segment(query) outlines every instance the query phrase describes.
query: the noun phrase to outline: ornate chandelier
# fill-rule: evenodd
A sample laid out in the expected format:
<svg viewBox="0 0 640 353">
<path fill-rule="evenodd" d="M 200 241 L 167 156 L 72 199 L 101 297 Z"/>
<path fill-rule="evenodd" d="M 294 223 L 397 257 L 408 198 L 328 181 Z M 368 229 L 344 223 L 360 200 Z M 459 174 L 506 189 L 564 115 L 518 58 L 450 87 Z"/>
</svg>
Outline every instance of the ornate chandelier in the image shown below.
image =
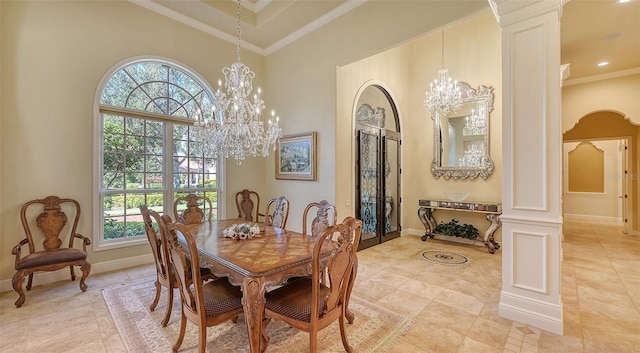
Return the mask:
<svg viewBox="0 0 640 353">
<path fill-rule="evenodd" d="M 434 82 L 430 84 L 430 89 L 426 92 L 425 97 L 424 105 L 432 114 L 437 113 L 442 116 L 446 115 L 450 110 L 457 111 L 462 106 L 462 102 L 460 89 L 458 88 L 457 81 L 453 81 L 449 75 L 448 70 L 444 68 L 444 29 L 442 32 L 442 68 L 438 72 L 438 78 L 434 80 Z"/>
<path fill-rule="evenodd" d="M 476 144 L 472 144 L 468 146 L 464 152 L 463 157 L 460 158 L 458 165 L 461 167 L 470 167 L 475 168 L 480 167 L 484 167 L 485 165 L 483 146 L 479 148 Z"/>
<path fill-rule="evenodd" d="M 222 156 L 226 158 L 233 157 L 239 166 L 246 156 L 268 156 L 270 147 L 275 151 L 275 143 L 282 133 L 279 124 L 279 118 L 273 110 L 266 129 L 261 118 L 265 105 L 261 97 L 261 91 L 259 87 L 251 102 L 250 97 L 253 90 L 252 81 L 256 74 L 240 61 L 240 43 L 241 39 L 240 18 L 241 4 L 238 0 L 237 23 L 238 42 L 237 47 L 237 61 L 222 70 L 225 77 L 224 92 L 222 88 L 222 82 L 218 80 L 218 88 L 214 93 L 214 101 L 210 118 L 205 118 L 199 111 L 193 126 L 196 142 L 200 143 L 206 155 L 215 157 Z"/>
</svg>

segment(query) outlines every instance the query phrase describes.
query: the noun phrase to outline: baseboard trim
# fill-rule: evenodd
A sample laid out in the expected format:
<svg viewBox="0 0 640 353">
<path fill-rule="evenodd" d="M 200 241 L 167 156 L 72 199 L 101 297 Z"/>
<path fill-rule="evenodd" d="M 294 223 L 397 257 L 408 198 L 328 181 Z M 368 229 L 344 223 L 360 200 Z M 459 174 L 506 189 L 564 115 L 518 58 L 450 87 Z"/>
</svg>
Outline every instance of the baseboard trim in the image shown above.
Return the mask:
<svg viewBox="0 0 640 353">
<path fill-rule="evenodd" d="M 539 328 L 546 331 L 563 336 L 563 314 L 561 300 L 559 305 L 542 302 L 541 301 L 502 291 L 498 308 L 498 314 L 502 317 Z"/>
<path fill-rule="evenodd" d="M 575 220 L 585 220 L 589 221 L 608 222 L 622 223 L 622 219 L 618 217 L 604 216 L 591 215 L 579 214 L 569 214 L 565 213 L 563 216 L 564 219 Z"/>
<path fill-rule="evenodd" d="M 150 264 L 155 261 L 151 253 L 138 256 L 92 264 L 91 272 L 87 280 L 90 281 L 91 276 L 102 273 L 110 272 L 146 264 Z M 68 266 L 63 269 L 49 272 L 38 272 L 34 273 L 33 286 L 37 285 L 48 284 L 60 281 L 70 281 L 70 276 Z M 12 279 L 9 279 L 0 281 L 0 292 L 13 291 Z M 76 283 L 78 280 L 80 273 L 76 267 Z"/>
</svg>

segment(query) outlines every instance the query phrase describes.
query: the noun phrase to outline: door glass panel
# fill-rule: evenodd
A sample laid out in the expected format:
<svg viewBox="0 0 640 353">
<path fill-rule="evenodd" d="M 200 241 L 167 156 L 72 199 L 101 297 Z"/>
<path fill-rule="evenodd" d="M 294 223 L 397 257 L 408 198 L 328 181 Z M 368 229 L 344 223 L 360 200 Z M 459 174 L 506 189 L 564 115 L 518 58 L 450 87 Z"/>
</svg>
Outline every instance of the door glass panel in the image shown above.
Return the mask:
<svg viewBox="0 0 640 353">
<path fill-rule="evenodd" d="M 399 180 L 398 151 L 398 140 L 386 139 L 385 170 L 385 234 L 398 231 L 398 209 L 399 211 L 398 202 L 399 198 L 398 191 Z"/>
<path fill-rule="evenodd" d="M 378 175 L 377 171 L 378 159 L 378 136 L 361 131 L 359 145 L 360 154 L 359 158 L 360 182 L 360 200 L 361 219 L 363 224 L 361 240 L 365 240 L 377 237 L 376 231 L 377 227 L 377 197 Z"/>
</svg>

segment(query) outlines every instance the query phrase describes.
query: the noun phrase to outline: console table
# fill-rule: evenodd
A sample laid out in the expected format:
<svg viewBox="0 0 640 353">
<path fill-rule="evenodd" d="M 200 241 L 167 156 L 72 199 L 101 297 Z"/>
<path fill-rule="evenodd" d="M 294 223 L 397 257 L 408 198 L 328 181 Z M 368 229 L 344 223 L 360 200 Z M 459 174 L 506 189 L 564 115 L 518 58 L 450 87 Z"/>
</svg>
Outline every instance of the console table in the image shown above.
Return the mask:
<svg viewBox="0 0 640 353">
<path fill-rule="evenodd" d="M 481 213 L 486 214 L 486 218 L 491 224 L 484 234 L 483 242 L 491 255 L 500 248 L 500 244 L 495 241 L 493 236 L 495 232 L 501 225 L 500 216 L 502 212 L 502 208 L 501 204 L 492 203 L 470 202 L 455 202 L 448 200 L 419 200 L 418 217 L 423 224 L 426 231 L 421 240 L 426 241 L 429 237 L 433 238 L 436 234 L 434 231 L 437 224 L 433 214 L 438 209 L 455 211 Z"/>
</svg>

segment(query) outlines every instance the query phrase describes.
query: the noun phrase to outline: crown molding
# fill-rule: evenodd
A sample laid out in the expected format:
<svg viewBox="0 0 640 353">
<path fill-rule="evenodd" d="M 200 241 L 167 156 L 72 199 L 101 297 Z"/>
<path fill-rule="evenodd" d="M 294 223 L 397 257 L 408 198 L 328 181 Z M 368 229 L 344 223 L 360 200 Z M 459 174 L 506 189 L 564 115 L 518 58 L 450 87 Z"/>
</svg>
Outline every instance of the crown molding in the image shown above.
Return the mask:
<svg viewBox="0 0 640 353">
<path fill-rule="evenodd" d="M 588 83 L 604 80 L 640 74 L 640 67 L 624 70 L 602 74 L 585 77 L 569 80 L 563 81 L 563 86 L 567 86 Z"/>
<path fill-rule="evenodd" d="M 365 3 L 367 1 L 359 0 L 349 0 L 331 11 L 288 35 L 266 48 L 263 48 L 245 40 L 241 40 L 241 47 L 263 56 L 269 55 L 301 38 Z M 168 8 L 152 0 L 128 0 L 129 2 L 142 7 L 209 34 L 233 44 L 237 44 L 237 37 L 178 12 Z M 273 0 L 260 0 L 255 5 L 251 3 L 249 9 L 256 12 L 268 5 Z"/>
</svg>

